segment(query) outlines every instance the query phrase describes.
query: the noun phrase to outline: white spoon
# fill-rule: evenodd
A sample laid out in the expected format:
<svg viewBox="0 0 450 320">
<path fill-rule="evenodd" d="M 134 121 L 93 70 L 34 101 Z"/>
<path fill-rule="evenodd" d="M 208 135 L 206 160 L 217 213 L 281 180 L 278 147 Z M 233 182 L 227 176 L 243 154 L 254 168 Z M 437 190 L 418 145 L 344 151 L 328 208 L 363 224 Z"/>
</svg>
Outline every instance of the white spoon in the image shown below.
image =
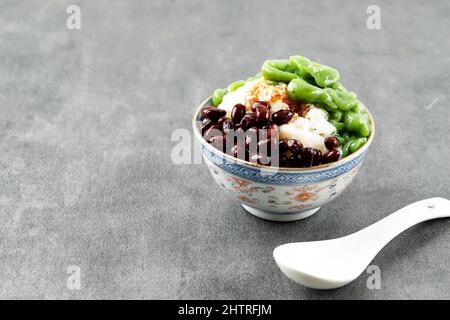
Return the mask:
<svg viewBox="0 0 450 320">
<path fill-rule="evenodd" d="M 450 201 L 443 198 L 430 198 L 409 205 L 395 212 L 376 223 L 360 231 L 344 237 L 330 240 L 292 243 L 282 245 L 276 248 L 273 253 L 276 262 L 283 273 L 293 280 L 305 286 L 318 289 L 331 289 L 343 286 L 356 279 L 366 268 L 377 254 L 386 244 L 403 231 L 418 223 L 432 219 L 450 217 Z"/>
</svg>

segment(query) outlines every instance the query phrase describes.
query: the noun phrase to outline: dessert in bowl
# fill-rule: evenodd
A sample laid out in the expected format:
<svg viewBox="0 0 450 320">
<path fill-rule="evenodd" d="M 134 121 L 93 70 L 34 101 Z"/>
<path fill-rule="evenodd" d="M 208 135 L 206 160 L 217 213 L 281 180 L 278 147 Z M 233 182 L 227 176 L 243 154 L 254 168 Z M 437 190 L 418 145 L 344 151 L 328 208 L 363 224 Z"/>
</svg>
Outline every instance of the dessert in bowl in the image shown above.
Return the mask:
<svg viewBox="0 0 450 320">
<path fill-rule="evenodd" d="M 282 60 L 268 60 L 263 64 L 260 75 L 234 82 L 225 89 L 217 89 L 210 98 L 206 99 L 195 112 L 193 119 L 194 134 L 202 146 L 203 158 L 216 182 L 237 197 L 247 211 L 261 218 L 276 221 L 292 221 L 305 218 L 317 212 L 321 206 L 338 196 L 351 182 L 356 175 L 375 133 L 374 121 L 369 111 L 357 98 L 356 94 L 345 89 L 339 81 L 339 74 L 336 69 L 319 64 L 301 56 L 295 56 Z"/>
</svg>

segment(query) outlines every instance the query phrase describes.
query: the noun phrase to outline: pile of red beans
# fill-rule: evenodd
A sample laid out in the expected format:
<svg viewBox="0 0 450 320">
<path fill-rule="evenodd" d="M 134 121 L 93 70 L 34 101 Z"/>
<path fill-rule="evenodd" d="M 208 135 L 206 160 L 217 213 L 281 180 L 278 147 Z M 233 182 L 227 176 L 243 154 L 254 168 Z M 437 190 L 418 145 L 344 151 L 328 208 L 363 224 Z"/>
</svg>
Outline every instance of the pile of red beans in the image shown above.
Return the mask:
<svg viewBox="0 0 450 320">
<path fill-rule="evenodd" d="M 269 103 L 262 101 L 253 103 L 251 112 L 247 112 L 244 105 L 238 104 L 233 107 L 231 114 L 231 119 L 227 118 L 224 110 L 212 106 L 204 107 L 201 111 L 202 122 L 201 131 L 205 140 L 216 148 L 236 158 L 268 166 L 291 167 L 310 167 L 332 162 L 339 160 L 341 156 L 338 139 L 331 136 L 325 138 L 324 142 L 328 152 L 324 154 L 319 150 L 303 146 L 300 141 L 293 139 L 279 139 L 279 133 L 278 126 L 288 123 L 293 117 L 295 113 L 290 110 L 279 110 L 271 115 Z"/>
</svg>

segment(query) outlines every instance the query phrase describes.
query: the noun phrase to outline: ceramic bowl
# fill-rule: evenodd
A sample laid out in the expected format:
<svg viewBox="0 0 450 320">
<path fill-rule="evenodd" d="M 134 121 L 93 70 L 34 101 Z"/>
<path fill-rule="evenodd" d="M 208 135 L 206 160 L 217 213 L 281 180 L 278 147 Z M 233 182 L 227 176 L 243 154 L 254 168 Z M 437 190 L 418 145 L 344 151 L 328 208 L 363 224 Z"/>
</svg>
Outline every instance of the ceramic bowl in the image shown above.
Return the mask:
<svg viewBox="0 0 450 320">
<path fill-rule="evenodd" d="M 260 218 L 272 221 L 294 221 L 306 218 L 317 212 L 321 206 L 331 201 L 344 191 L 356 175 L 375 134 L 375 125 L 372 115 L 368 112 L 372 125 L 372 131 L 367 143 L 354 153 L 339 161 L 310 168 L 284 168 L 264 166 L 235 158 L 209 145 L 203 138 L 199 129 L 200 119 L 200 111 L 203 106 L 210 105 L 210 98 L 207 98 L 194 113 L 192 124 L 195 136 L 201 145 L 204 160 L 216 183 L 236 197 L 248 212 Z"/>
</svg>

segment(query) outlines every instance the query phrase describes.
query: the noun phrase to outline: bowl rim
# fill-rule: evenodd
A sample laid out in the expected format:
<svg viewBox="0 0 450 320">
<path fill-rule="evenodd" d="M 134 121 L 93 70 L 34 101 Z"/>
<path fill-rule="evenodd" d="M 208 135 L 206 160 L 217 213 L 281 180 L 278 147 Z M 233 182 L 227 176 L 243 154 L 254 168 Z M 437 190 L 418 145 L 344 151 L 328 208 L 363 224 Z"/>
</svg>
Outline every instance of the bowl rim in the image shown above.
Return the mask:
<svg viewBox="0 0 450 320">
<path fill-rule="evenodd" d="M 193 115 L 192 120 L 192 125 L 195 137 L 200 141 L 201 145 L 206 147 L 212 152 L 233 162 L 252 167 L 265 170 L 275 170 L 285 172 L 311 172 L 322 171 L 323 169 L 327 169 L 337 167 L 354 159 L 366 152 L 368 148 L 371 144 L 374 138 L 376 129 L 375 128 L 375 122 L 371 113 L 363 103 L 364 107 L 369 116 L 371 123 L 371 132 L 367 142 L 359 149 L 357 151 L 346 157 L 337 161 L 312 167 L 304 168 L 291 168 L 271 166 L 267 166 L 236 158 L 228 154 L 213 147 L 204 140 L 197 125 L 197 120 L 200 110 L 211 100 L 212 96 L 209 96 L 198 106 Z"/>
</svg>

